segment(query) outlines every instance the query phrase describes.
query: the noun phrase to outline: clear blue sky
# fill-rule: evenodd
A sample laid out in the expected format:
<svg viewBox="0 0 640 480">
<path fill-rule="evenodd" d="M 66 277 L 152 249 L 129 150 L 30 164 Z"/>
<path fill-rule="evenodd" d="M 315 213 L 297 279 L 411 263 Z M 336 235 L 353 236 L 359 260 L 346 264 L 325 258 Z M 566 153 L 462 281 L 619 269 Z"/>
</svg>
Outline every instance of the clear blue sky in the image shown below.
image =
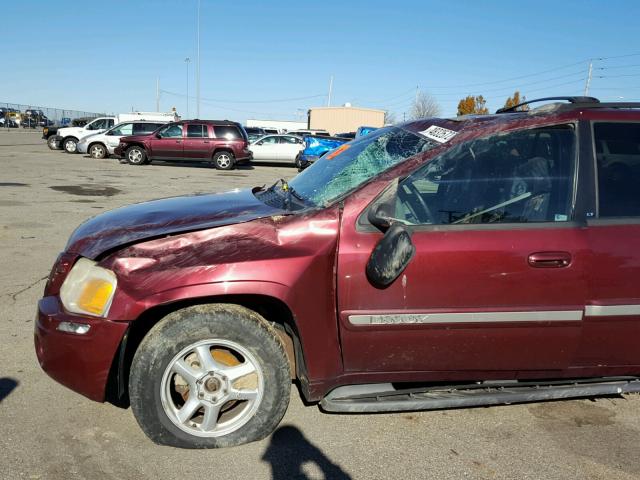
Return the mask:
<svg viewBox="0 0 640 480">
<path fill-rule="evenodd" d="M 326 105 L 330 75 L 334 75 L 333 104 L 343 103 L 392 110 L 400 120 L 409 109 L 417 86 L 437 99 L 445 115 L 454 114 L 458 100 L 468 94 L 483 94 L 494 111 L 516 87 L 529 98 L 583 93 L 589 58 L 618 57 L 595 61 L 591 94 L 606 99 L 640 99 L 640 2 L 636 0 L 438 1 L 237 1 L 201 0 L 201 118 L 226 118 L 241 121 L 251 118 L 296 119 L 311 106 Z M 197 0 L 166 1 L 158 0 L 92 2 L 23 0 L 2 2 L 3 41 L 0 50 L 0 101 L 80 110 L 114 112 L 155 109 L 156 77 L 165 93 L 161 95 L 161 111 L 175 106 L 183 116 L 186 112 L 187 68 L 184 59 L 189 56 L 189 95 L 195 96 L 196 24 Z M 196 103 L 193 97 L 189 104 L 190 115 L 195 116 Z"/>
</svg>

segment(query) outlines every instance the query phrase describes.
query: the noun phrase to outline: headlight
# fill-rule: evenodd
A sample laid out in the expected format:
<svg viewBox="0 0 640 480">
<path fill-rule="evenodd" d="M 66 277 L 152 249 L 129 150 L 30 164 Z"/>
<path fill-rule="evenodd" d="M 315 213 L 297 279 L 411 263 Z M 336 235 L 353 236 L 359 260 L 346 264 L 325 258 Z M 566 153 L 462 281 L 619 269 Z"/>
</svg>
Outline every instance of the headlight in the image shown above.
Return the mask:
<svg viewBox="0 0 640 480">
<path fill-rule="evenodd" d="M 111 271 L 98 266 L 96 262 L 81 257 L 75 264 L 66 278 L 60 290 L 60 297 L 63 305 L 68 312 L 86 314 L 99 317 L 106 317 L 116 289 L 117 281 L 115 274 Z"/>
</svg>

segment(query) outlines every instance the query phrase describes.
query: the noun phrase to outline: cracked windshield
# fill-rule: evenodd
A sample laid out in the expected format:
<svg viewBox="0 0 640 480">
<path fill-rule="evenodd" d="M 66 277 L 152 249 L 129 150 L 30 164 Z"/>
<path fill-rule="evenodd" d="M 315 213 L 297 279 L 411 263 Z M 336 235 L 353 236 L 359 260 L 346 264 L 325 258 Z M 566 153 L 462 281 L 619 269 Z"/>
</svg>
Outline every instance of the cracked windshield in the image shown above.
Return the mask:
<svg viewBox="0 0 640 480">
<path fill-rule="evenodd" d="M 417 154 L 433 148 L 435 144 L 420 136 L 398 127 L 392 127 L 379 130 L 351 143 L 347 144 L 324 156 L 290 182 L 290 186 L 302 197 L 318 206 L 324 206 L 385 170 Z"/>
</svg>

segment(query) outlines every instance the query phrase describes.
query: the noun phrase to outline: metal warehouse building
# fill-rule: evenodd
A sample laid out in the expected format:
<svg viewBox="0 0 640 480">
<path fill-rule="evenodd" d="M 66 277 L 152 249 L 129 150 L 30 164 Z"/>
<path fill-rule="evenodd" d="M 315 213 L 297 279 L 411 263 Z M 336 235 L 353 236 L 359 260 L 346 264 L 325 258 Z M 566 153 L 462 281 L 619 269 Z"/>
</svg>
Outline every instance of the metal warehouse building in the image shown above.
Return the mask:
<svg viewBox="0 0 640 480">
<path fill-rule="evenodd" d="M 310 129 L 322 129 L 326 130 L 333 135 L 339 133 L 356 131 L 361 126 L 381 127 L 384 126 L 384 121 L 385 111 L 382 110 L 354 107 L 347 105 L 340 107 L 315 107 L 310 109 L 308 113 L 308 121 Z"/>
</svg>

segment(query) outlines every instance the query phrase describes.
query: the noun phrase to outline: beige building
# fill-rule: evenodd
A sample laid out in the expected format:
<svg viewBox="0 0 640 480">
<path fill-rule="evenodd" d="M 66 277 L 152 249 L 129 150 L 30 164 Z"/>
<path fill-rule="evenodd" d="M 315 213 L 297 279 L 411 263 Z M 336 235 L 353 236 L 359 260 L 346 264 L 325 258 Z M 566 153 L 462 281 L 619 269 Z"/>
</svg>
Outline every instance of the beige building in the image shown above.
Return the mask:
<svg viewBox="0 0 640 480">
<path fill-rule="evenodd" d="M 337 107 L 315 107 L 310 109 L 308 113 L 309 129 L 322 129 L 327 130 L 332 136 L 338 133 L 351 132 L 355 131 L 361 126 L 381 127 L 384 126 L 384 121 L 385 111 L 381 110 L 347 106 Z"/>
</svg>

